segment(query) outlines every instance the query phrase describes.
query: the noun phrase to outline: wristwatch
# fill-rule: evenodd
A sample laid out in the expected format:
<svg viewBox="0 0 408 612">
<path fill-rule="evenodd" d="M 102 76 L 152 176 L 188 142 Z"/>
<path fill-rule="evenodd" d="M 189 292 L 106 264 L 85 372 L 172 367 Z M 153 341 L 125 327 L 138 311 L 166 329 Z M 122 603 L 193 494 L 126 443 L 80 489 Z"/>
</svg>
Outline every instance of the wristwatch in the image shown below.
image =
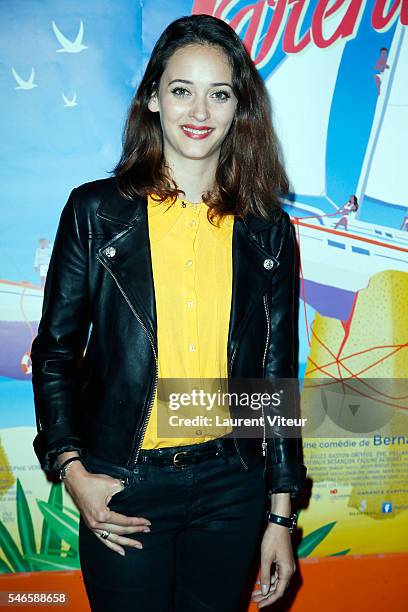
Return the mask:
<svg viewBox="0 0 408 612">
<path fill-rule="evenodd" d="M 295 528 L 297 524 L 297 513 L 292 513 L 289 518 L 275 514 L 268 510 L 268 522 L 275 523 L 289 528 L 291 534 Z"/>
</svg>

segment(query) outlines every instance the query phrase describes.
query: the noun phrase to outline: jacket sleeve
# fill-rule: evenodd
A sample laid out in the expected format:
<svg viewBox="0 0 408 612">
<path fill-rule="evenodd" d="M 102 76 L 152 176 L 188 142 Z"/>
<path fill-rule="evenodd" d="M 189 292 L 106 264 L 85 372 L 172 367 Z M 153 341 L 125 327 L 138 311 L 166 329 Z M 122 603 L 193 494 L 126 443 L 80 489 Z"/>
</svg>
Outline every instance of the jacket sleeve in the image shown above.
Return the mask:
<svg viewBox="0 0 408 612">
<path fill-rule="evenodd" d="M 79 377 L 79 368 L 86 346 L 90 323 L 87 272 L 88 267 L 86 243 L 81 239 L 75 207 L 76 189 L 73 189 L 61 213 L 46 279 L 44 290 L 42 313 L 37 335 L 33 341 L 31 349 L 32 371 L 32 380 L 36 418 L 37 434 L 33 442 L 34 449 L 43 470 L 52 472 L 58 469 L 57 455 L 63 452 L 73 450 L 81 450 L 84 446 L 78 433 L 77 420 Z"/>
<path fill-rule="evenodd" d="M 298 280 L 297 245 L 293 226 L 287 213 L 283 211 L 282 226 L 277 253 L 274 245 L 272 251 L 277 254 L 279 265 L 273 275 L 268 298 L 270 321 L 270 338 L 266 354 L 265 369 L 265 378 L 273 384 L 280 380 L 279 389 L 284 389 L 283 401 L 278 409 L 272 408 L 272 416 L 300 417 L 300 400 L 297 375 L 298 365 L 297 361 L 298 345 L 298 299 L 297 286 Z M 290 492 L 292 498 L 298 497 L 303 490 L 306 474 L 306 468 L 302 462 L 302 442 L 300 436 L 294 437 L 296 430 L 287 428 L 272 427 L 272 435 L 267 436 L 266 477 L 270 493 Z"/>
</svg>

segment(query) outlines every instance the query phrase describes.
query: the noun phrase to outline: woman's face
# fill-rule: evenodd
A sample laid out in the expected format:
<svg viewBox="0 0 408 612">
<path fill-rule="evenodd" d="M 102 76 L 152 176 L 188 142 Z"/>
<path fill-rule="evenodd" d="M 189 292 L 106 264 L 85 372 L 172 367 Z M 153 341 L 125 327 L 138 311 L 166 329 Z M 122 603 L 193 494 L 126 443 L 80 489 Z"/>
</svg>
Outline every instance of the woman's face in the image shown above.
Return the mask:
<svg viewBox="0 0 408 612">
<path fill-rule="evenodd" d="M 197 160 L 218 157 L 221 146 L 227 134 L 234 117 L 237 101 L 232 89 L 232 70 L 224 51 L 218 47 L 205 45 L 189 45 L 177 50 L 170 58 L 160 80 L 158 95 L 151 97 L 148 107 L 151 112 L 159 112 L 164 142 L 164 153 L 167 160 L 171 159 L 174 155 Z"/>
</svg>

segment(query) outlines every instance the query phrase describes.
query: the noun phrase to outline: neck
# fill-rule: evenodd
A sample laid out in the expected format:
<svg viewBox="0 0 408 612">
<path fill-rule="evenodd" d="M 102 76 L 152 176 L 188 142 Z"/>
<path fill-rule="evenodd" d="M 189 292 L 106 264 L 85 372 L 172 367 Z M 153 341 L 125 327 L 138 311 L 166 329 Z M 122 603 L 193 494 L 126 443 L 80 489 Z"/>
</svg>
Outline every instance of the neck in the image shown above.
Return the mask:
<svg viewBox="0 0 408 612">
<path fill-rule="evenodd" d="M 179 156 L 175 151 L 165 152 L 165 156 L 167 163 L 171 170 L 171 174 L 179 188 L 184 190 L 185 194 L 180 196 L 191 202 L 201 202 L 203 193 L 212 188 L 214 182 L 218 161 L 218 155 L 203 159 L 189 159 Z"/>
</svg>

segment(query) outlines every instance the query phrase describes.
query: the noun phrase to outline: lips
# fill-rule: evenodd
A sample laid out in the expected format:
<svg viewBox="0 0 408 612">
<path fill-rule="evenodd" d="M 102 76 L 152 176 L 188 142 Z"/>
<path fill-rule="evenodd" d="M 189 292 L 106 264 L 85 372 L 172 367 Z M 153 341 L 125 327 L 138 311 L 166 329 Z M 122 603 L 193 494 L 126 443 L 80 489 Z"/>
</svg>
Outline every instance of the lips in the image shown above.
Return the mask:
<svg viewBox="0 0 408 612">
<path fill-rule="evenodd" d="M 180 126 L 184 134 L 188 137 L 192 139 L 197 139 L 201 140 L 207 137 L 211 134 L 214 129 L 207 126 L 196 126 L 188 124 Z"/>
</svg>

